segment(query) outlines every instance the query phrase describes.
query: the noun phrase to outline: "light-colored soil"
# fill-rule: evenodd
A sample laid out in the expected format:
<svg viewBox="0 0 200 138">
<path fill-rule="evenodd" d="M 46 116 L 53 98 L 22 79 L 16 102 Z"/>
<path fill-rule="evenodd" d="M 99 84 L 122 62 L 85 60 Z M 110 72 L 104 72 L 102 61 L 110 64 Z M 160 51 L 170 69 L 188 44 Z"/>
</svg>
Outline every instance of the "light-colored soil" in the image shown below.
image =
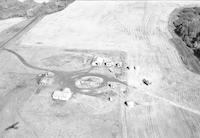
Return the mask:
<svg viewBox="0 0 200 138">
<path fill-rule="evenodd" d="M 1 26 L 0 28 L 0 32 L 12 26 L 13 25 L 14 25 L 24 20 L 25 19 L 19 18 L 13 18 L 11 19 L 0 21 L 0 26 Z"/>
<path fill-rule="evenodd" d="M 2 122 L 1 129 L 5 137 L 38 137 L 47 138 L 63 137 L 100 138 L 104 137 L 109 138 L 122 138 L 141 137 L 152 138 L 156 137 L 167 138 L 195 138 L 200 136 L 199 131 L 200 127 L 199 123 L 200 119 L 200 88 L 199 84 L 200 80 L 200 76 L 190 71 L 184 66 L 176 49 L 170 40 L 171 36 L 167 29 L 168 25 L 168 17 L 174 8 L 191 3 L 183 2 L 148 2 L 112 1 L 106 2 L 97 1 L 93 2 L 87 1 L 77 1 L 72 4 L 66 9 L 60 12 L 44 17 L 40 22 L 18 41 L 18 45 L 9 45 L 6 47 L 17 52 L 33 65 L 42 67 L 46 66 L 55 65 L 53 59 L 57 58 L 59 65 L 64 62 L 58 58 L 60 56 L 65 58 L 64 50 L 69 50 L 80 51 L 80 49 L 93 50 L 98 53 L 104 53 L 100 50 L 122 51 L 126 53 L 126 63 L 131 69 L 126 71 L 129 88 L 127 92 L 118 91 L 113 101 L 110 101 L 105 98 L 78 93 L 70 100 L 66 102 L 56 102 L 51 99 L 51 94 L 55 88 L 59 88 L 57 84 L 43 89 L 37 94 L 33 94 L 38 85 L 34 83 L 34 75 L 44 72 L 28 68 L 21 64 L 18 58 L 7 51 L 2 51 L 0 56 L 5 57 L 5 68 L 2 68 L 2 75 L 9 71 L 17 73 L 22 72 L 27 73 L 29 77 L 20 77 L 21 73 L 16 75 L 15 79 L 20 78 L 20 82 L 26 82 L 28 83 L 26 88 L 15 89 L 14 83 L 7 83 L 14 88 L 13 91 L 5 90 L 9 100 L 2 103 L 3 109 L 1 113 Z M 17 121 L 20 122 L 19 128 L 6 131 L 2 130 Z M 132 109 L 124 105 L 125 100 L 133 101 L 135 105 Z M 56 67 L 52 69 L 59 70 L 73 68 L 73 65 L 62 67 Z M 146 78 L 151 84 L 147 86 L 141 81 Z M 72 55 L 69 54 L 65 60 L 72 59 Z M 5 75 L 5 80 L 9 80 L 10 77 Z M 73 58 L 73 61 L 79 61 L 79 58 Z M 105 73 L 105 77 L 113 77 Z M 12 110 L 17 106 L 20 110 Z M 67 84 L 71 84 L 71 82 L 66 80 Z M 44 63 L 39 59 L 45 59 Z M 51 58 L 50 62 L 46 62 Z"/>
</svg>

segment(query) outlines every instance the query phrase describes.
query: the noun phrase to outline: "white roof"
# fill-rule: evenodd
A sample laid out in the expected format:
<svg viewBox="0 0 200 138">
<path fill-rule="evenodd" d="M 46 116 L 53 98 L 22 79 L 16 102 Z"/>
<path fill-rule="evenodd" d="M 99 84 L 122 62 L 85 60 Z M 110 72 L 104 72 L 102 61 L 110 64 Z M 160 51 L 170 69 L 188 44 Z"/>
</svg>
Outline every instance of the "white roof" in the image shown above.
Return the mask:
<svg viewBox="0 0 200 138">
<path fill-rule="evenodd" d="M 104 60 L 102 57 L 95 57 L 92 63 L 93 66 L 97 66 L 98 64 L 98 66 L 103 64 Z M 96 65 L 96 63 L 97 63 L 97 64 Z"/>
<path fill-rule="evenodd" d="M 27 1 L 25 0 L 17 0 L 21 2 Z"/>
<path fill-rule="evenodd" d="M 105 59 L 101 57 L 97 57 L 96 60 L 97 61 L 102 63 L 104 60 Z"/>
<path fill-rule="evenodd" d="M 52 98 L 56 100 L 61 100 L 65 101 L 69 100 L 72 96 L 72 93 L 70 89 L 69 88 L 65 88 L 65 89 L 61 91 L 62 90 L 55 90 L 52 95 Z"/>
<path fill-rule="evenodd" d="M 38 3 L 44 3 L 42 2 L 48 3 L 50 1 L 48 0 L 33 0 Z"/>
</svg>

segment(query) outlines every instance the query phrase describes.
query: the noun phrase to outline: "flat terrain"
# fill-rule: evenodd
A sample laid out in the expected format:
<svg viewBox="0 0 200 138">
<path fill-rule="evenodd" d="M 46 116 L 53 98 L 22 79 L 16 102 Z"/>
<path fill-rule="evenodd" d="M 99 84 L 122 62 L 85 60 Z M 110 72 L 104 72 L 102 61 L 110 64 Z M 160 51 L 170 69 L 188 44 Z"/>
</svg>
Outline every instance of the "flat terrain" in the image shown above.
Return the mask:
<svg viewBox="0 0 200 138">
<path fill-rule="evenodd" d="M 198 2 L 153 2 L 107 1 L 76 1 L 64 10 L 44 17 L 31 30 L 11 44 L 3 45 L 7 49 L 2 49 L 0 55 L 1 76 L 0 81 L 1 96 L 0 109 L 0 133 L 2 137 L 11 138 L 31 137 L 50 138 L 95 138 L 133 138 L 157 138 L 196 138 L 200 137 L 200 93 L 200 76 L 188 70 L 184 65 L 175 46 L 170 40 L 172 37 L 168 31 L 168 18 L 173 9 L 188 4 L 198 4 Z M 119 87 L 111 92 L 102 85 L 102 89 L 90 89 L 88 93 L 75 88 L 73 78 L 78 78 L 82 76 L 91 74 L 104 78 L 105 82 L 111 81 L 120 83 Z M 118 62 L 122 62 L 124 66 L 118 79 L 115 74 L 109 73 L 108 69 L 103 67 L 92 68 L 88 61 L 94 56 L 106 56 Z M 39 93 L 36 93 L 39 87 L 36 81 L 36 75 L 49 71 L 56 73 L 55 81 L 56 83 L 50 86 L 40 89 Z M 73 90 L 74 94 L 70 100 L 65 102 L 57 102 L 51 99 L 52 92 L 61 87 L 69 87 Z M 9 126 L 19 121 L 17 129 L 4 130 Z M 134 103 L 133 107 L 127 107 L 123 102 L 130 101 Z M 149 80 L 150 84 L 145 86 L 143 79 Z M 127 85 L 129 86 L 123 92 L 122 88 Z M 129 70 L 125 69 L 128 64 Z"/>
</svg>

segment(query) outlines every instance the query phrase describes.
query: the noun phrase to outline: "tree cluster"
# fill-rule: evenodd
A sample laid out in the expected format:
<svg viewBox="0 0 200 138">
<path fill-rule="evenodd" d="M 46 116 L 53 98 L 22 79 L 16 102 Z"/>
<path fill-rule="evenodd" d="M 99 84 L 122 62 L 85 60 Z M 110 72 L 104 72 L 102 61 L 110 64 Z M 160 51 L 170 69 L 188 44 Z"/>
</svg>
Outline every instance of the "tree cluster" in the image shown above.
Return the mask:
<svg viewBox="0 0 200 138">
<path fill-rule="evenodd" d="M 187 46 L 193 49 L 199 49 L 200 47 L 200 7 L 191 7 L 189 8 L 185 8 L 179 11 L 176 16 L 175 20 L 173 21 L 174 29 L 175 34 L 179 36 L 185 43 Z"/>
</svg>

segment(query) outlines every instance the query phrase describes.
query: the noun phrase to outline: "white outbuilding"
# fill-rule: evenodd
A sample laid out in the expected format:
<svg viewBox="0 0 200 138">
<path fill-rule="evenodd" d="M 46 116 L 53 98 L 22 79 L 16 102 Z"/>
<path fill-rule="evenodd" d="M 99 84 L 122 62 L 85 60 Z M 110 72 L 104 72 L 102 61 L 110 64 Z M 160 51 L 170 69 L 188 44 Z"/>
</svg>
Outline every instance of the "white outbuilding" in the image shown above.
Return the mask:
<svg viewBox="0 0 200 138">
<path fill-rule="evenodd" d="M 120 68 L 123 66 L 122 62 L 117 62 L 116 64 L 115 62 L 115 67 Z"/>
<path fill-rule="evenodd" d="M 34 0 L 35 2 L 40 3 L 48 3 L 50 1 L 48 0 Z"/>
<path fill-rule="evenodd" d="M 27 1 L 25 0 L 19 0 L 17 1 L 23 2 Z"/>
<path fill-rule="evenodd" d="M 110 67 L 114 65 L 114 64 L 111 59 L 107 58 L 104 58 L 104 65 L 108 67 Z"/>
<path fill-rule="evenodd" d="M 62 90 L 55 90 L 52 94 L 52 98 L 55 100 L 67 101 L 72 97 L 72 93 L 70 89 L 68 88 L 66 88 Z"/>
<path fill-rule="evenodd" d="M 94 57 L 91 64 L 93 65 L 91 66 L 102 66 L 102 65 L 104 62 L 104 58 L 100 57 Z"/>
<path fill-rule="evenodd" d="M 129 108 L 133 108 L 135 105 L 136 104 L 132 101 L 125 101 L 124 104 Z"/>
</svg>

